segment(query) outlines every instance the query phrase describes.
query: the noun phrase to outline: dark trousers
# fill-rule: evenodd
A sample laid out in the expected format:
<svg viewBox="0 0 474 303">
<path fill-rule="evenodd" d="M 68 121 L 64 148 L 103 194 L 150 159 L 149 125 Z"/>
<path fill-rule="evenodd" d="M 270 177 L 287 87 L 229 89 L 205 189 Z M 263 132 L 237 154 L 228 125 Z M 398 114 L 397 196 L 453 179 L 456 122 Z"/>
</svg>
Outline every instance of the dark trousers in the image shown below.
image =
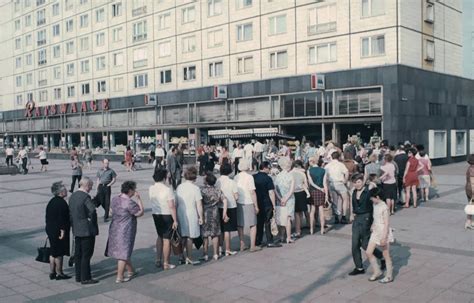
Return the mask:
<svg viewBox="0 0 474 303">
<path fill-rule="evenodd" d="M 72 175 L 72 181 L 71 185 L 70 192 L 74 192 L 74 190 L 76 182 L 76 180 L 79 188 L 79 183 L 82 177 L 82 175 Z"/>
<path fill-rule="evenodd" d="M 24 157 L 26 158 L 23 158 L 21 159 L 22 163 L 23 174 L 27 174 L 28 172 L 27 164 L 28 162 L 28 158 Z"/>
<path fill-rule="evenodd" d="M 13 167 L 13 157 L 12 155 L 8 155 L 7 157 L 6 155 L 6 162 L 7 166 L 8 166 L 12 165 Z"/>
<path fill-rule="evenodd" d="M 238 169 L 239 162 L 241 158 L 239 157 L 240 158 L 235 158 L 234 163 L 234 170 L 235 170 L 234 174 L 237 175 L 240 171 Z"/>
<path fill-rule="evenodd" d="M 91 274 L 90 261 L 92 257 L 94 251 L 95 241 L 95 237 L 75 237 L 75 252 L 74 256 L 75 264 L 75 273 L 76 281 L 84 281 L 91 280 Z"/>
<path fill-rule="evenodd" d="M 402 200 L 403 190 L 403 174 L 402 176 L 398 176 L 397 178 L 397 182 L 398 198 L 399 201 Z"/>
<path fill-rule="evenodd" d="M 104 219 L 108 219 L 109 215 L 110 204 L 111 192 L 111 187 L 106 185 L 100 184 L 99 185 L 97 193 L 97 198 L 100 204 L 103 208 L 105 212 L 104 217 Z"/>
<path fill-rule="evenodd" d="M 356 215 L 352 225 L 352 254 L 354 263 L 357 269 L 363 269 L 361 250 L 361 248 L 366 250 L 369 242 L 371 232 L 370 230 L 372 222 L 372 214 L 370 213 L 360 215 Z M 380 250 L 376 248 L 374 252 L 375 257 L 379 259 L 383 259 L 383 255 Z"/>
<path fill-rule="evenodd" d="M 271 226 L 270 222 L 273 216 L 273 208 L 268 208 L 260 209 L 260 210 L 257 216 L 257 224 L 256 241 L 256 245 L 260 245 L 262 243 L 264 230 L 265 228 L 265 232 L 267 244 L 269 243 L 273 243 L 273 236 L 271 232 Z"/>
</svg>

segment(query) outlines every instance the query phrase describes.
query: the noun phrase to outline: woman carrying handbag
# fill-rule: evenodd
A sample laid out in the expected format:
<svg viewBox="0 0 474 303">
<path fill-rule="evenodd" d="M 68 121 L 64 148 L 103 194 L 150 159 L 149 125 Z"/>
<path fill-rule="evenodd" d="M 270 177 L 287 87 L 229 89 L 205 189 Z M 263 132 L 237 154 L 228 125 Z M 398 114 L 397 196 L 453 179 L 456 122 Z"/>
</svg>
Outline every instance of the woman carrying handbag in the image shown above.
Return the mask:
<svg viewBox="0 0 474 303">
<path fill-rule="evenodd" d="M 465 191 L 469 202 L 468 203 L 465 208 L 465 212 L 467 216 L 465 224 L 465 229 L 468 229 L 473 230 L 474 228 L 472 220 L 472 216 L 474 215 L 474 201 L 473 196 L 474 190 L 474 154 L 471 154 L 468 158 L 467 163 L 471 166 L 469 166 L 466 172 L 466 180 Z"/>
</svg>

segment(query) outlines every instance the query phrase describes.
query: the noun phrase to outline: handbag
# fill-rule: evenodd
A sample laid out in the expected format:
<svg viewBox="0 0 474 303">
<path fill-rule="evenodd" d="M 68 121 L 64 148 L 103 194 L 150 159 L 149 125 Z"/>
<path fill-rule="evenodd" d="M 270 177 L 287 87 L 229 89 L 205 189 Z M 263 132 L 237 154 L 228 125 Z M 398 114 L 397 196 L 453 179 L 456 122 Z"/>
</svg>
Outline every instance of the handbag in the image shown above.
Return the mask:
<svg viewBox="0 0 474 303">
<path fill-rule="evenodd" d="M 274 215 L 270 220 L 271 233 L 273 236 L 277 236 L 279 232 L 277 223 L 275 217 L 275 212 Z"/>
<path fill-rule="evenodd" d="M 468 204 L 468 205 L 465 206 L 464 210 L 467 216 L 468 215 L 474 215 L 474 198 L 471 198 Z"/>
<path fill-rule="evenodd" d="M 197 249 L 199 250 L 203 244 L 203 240 L 202 236 L 200 236 L 196 238 L 193 238 L 193 242 L 196 248 Z"/>
<path fill-rule="evenodd" d="M 330 221 L 332 219 L 333 215 L 333 211 L 330 203 L 326 202 L 323 207 L 323 214 L 326 221 Z"/>
<path fill-rule="evenodd" d="M 50 263 L 51 248 L 47 246 L 48 237 L 46 239 L 43 247 L 39 247 L 37 248 L 38 254 L 35 260 L 39 262 L 46 263 Z"/>
<path fill-rule="evenodd" d="M 177 228 L 172 231 L 170 242 L 171 242 L 171 245 L 174 255 L 181 255 L 183 252 L 182 238 Z"/>
</svg>

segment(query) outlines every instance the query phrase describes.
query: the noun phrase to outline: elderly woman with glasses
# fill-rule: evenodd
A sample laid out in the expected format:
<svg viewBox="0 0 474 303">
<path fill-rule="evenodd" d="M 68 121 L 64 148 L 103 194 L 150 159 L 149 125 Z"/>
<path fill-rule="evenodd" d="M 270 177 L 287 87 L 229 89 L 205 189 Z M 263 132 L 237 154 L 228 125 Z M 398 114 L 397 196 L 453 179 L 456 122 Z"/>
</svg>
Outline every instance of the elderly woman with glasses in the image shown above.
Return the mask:
<svg viewBox="0 0 474 303">
<path fill-rule="evenodd" d="M 52 184 L 51 191 L 54 196 L 49 202 L 46 208 L 46 227 L 45 229 L 51 246 L 50 267 L 50 279 L 55 280 L 70 279 L 71 277 L 64 274 L 63 271 L 63 256 L 69 256 L 70 247 L 69 240 L 70 229 L 69 208 L 67 203 L 64 198 L 67 197 L 67 190 L 63 183 L 60 181 Z"/>
</svg>

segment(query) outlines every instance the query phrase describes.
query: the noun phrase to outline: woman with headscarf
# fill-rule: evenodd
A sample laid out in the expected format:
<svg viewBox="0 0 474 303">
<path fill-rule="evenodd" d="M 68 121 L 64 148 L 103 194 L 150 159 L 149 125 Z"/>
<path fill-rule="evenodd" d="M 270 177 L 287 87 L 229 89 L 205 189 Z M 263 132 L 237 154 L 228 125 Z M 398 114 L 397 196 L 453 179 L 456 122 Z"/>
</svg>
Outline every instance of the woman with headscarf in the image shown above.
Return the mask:
<svg viewBox="0 0 474 303">
<path fill-rule="evenodd" d="M 284 227 L 286 232 L 286 243 L 294 243 L 294 241 L 291 237 L 291 222 L 294 218 L 295 208 L 295 200 L 294 196 L 295 186 L 295 182 L 293 174 L 290 171 L 292 166 L 290 161 L 288 157 L 283 157 L 278 160 L 278 164 L 282 170 L 277 176 L 275 180 L 275 191 L 278 202 L 279 200 L 279 204 L 276 210 L 276 217 L 277 223 L 280 227 Z"/>
</svg>

